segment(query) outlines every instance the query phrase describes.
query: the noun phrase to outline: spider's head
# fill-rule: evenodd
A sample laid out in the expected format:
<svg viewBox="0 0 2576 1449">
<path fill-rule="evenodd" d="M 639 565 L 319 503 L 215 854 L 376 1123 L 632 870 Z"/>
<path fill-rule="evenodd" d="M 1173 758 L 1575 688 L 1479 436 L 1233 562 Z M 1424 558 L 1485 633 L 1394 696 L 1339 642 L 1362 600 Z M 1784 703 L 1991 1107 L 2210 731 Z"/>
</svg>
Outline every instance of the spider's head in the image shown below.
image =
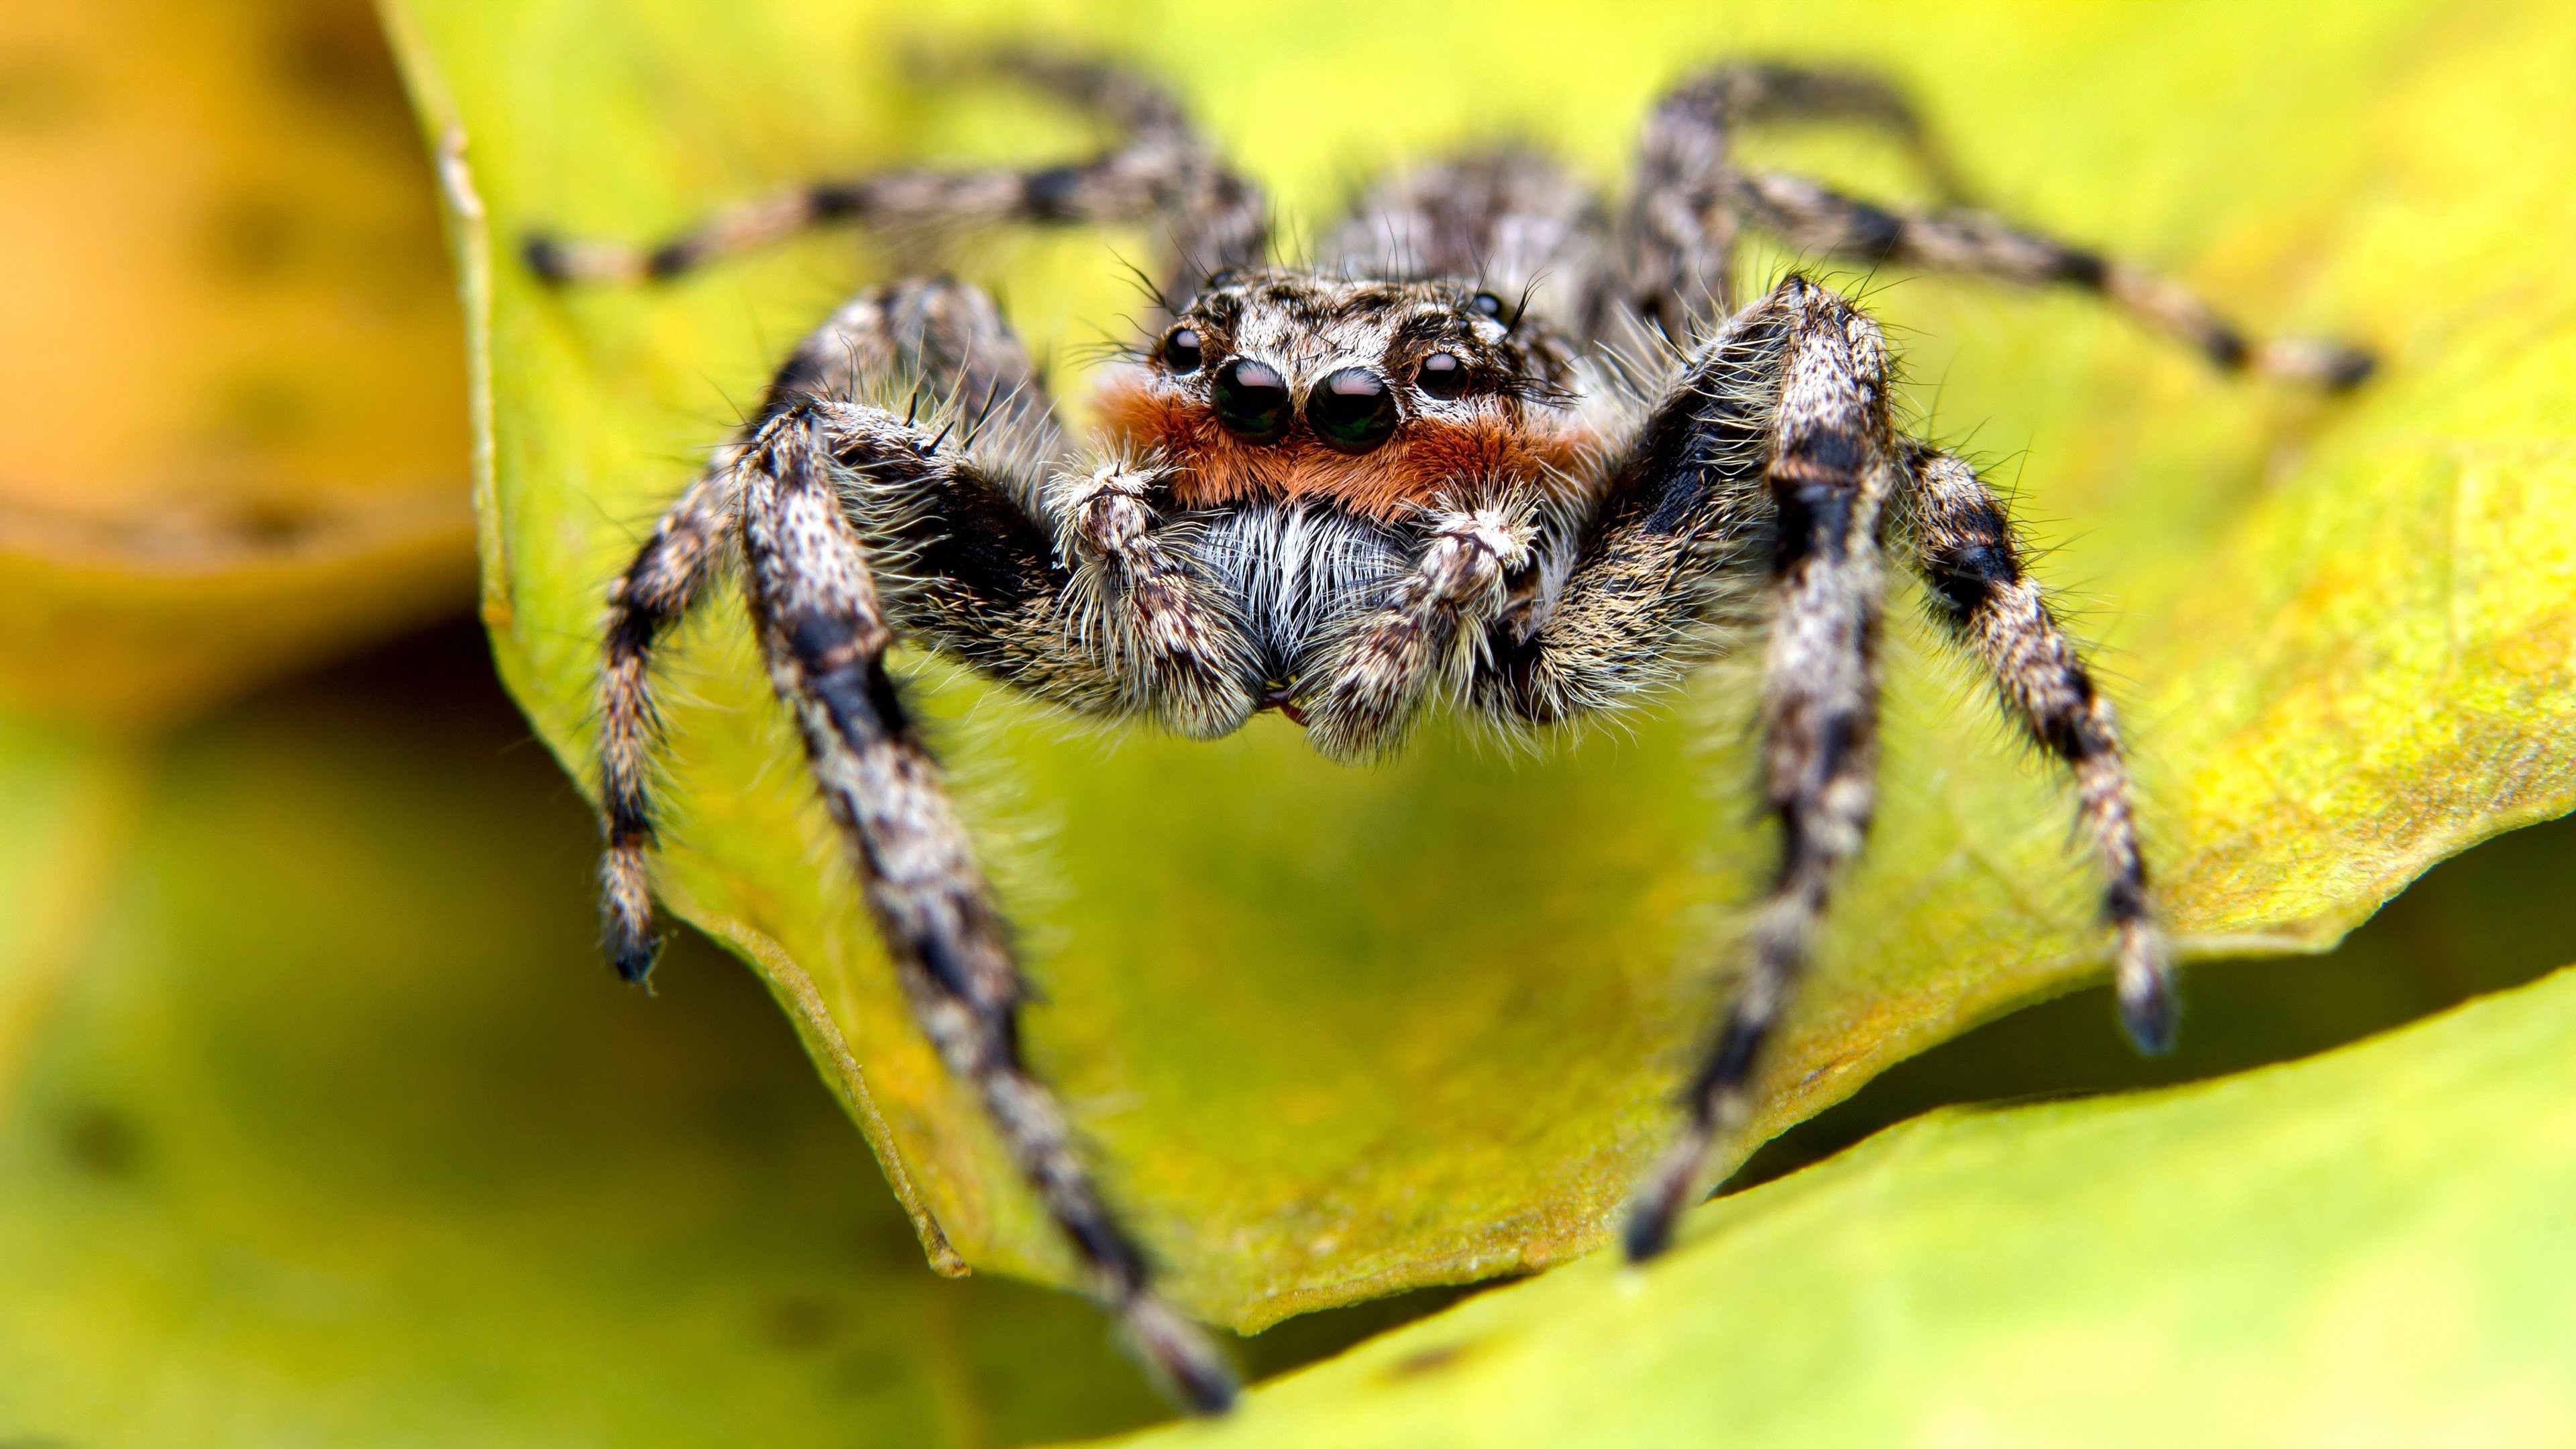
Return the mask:
<svg viewBox="0 0 2576 1449">
<path fill-rule="evenodd" d="M 1502 300 L 1465 283 L 1350 280 L 1284 271 L 1222 273 L 1179 314 L 1142 360 L 1120 368 L 1100 390 L 1102 428 L 1117 444 L 1170 465 L 1176 501 L 1204 509 L 1255 498 L 1326 499 L 1373 518 L 1393 518 L 1442 493 L 1492 477 L 1537 478 L 1569 461 L 1578 445 L 1562 395 L 1562 352 Z"/>
</svg>

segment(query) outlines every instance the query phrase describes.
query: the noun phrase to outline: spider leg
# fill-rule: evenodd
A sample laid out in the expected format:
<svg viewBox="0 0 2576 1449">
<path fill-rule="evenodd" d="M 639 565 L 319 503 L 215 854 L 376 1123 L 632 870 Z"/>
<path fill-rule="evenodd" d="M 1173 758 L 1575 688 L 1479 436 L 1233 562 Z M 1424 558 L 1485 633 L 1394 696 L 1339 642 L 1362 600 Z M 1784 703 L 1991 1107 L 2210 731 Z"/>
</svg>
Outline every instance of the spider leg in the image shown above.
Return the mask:
<svg viewBox="0 0 2576 1449">
<path fill-rule="evenodd" d="M 646 981 L 660 949 L 645 855 L 656 839 L 648 781 L 658 727 L 650 692 L 649 668 L 655 640 L 701 599 L 706 586 L 725 564 L 732 544 L 732 482 L 729 470 L 719 468 L 699 478 L 662 517 L 651 537 L 610 590 L 604 666 L 598 701 L 600 784 L 605 840 L 601 869 L 602 950 L 621 978 L 633 984 Z"/>
<path fill-rule="evenodd" d="M 2170 969 L 2150 914 L 2129 781 L 2109 703 L 2098 692 L 2078 651 L 2058 626 L 2038 585 L 2023 572 L 2010 520 L 2001 503 L 1967 463 L 1947 453 L 1912 444 L 1906 460 L 1910 484 L 1903 508 L 1910 516 L 1914 561 L 1931 586 L 1928 602 L 1936 618 L 1988 671 L 2003 698 L 2040 745 L 2067 765 L 2076 780 L 2082 820 L 2105 869 L 2104 915 L 2119 933 L 2114 980 L 2125 1027 L 2141 1049 L 2158 1053 L 2171 1046 L 2176 1012 Z"/>
<path fill-rule="evenodd" d="M 1632 194 L 1618 227 L 1618 246 L 1627 304 L 1677 342 L 1691 338 L 1733 310 L 1732 264 L 1741 218 L 1732 190 L 1739 174 L 1730 154 L 1733 135 L 1740 128 L 1768 123 L 1848 121 L 1883 128 L 1905 145 L 1942 196 L 1955 201 L 1965 196 L 1964 186 L 1910 99 L 1888 81 L 1865 72 L 1761 63 L 1736 63 L 1709 68 L 1676 85 L 1650 114 L 1640 138 Z"/>
<path fill-rule="evenodd" d="M 804 404 L 782 413 L 747 447 L 739 469 L 745 558 L 754 615 L 777 693 L 796 715 L 825 803 L 847 841 L 869 904 L 926 1031 L 952 1075 L 975 1090 L 1014 1162 L 1089 1270 L 1095 1292 L 1117 1311 L 1149 1361 L 1194 1412 L 1221 1411 L 1235 1394 L 1233 1372 L 1210 1343 L 1153 1292 L 1142 1252 L 1114 1219 L 1074 1148 L 1070 1126 L 1052 1092 L 1030 1073 L 1021 1055 L 1017 1015 L 1026 991 L 1007 942 L 1006 925 L 945 792 L 939 768 L 917 734 L 883 658 L 892 636 L 861 541 L 846 516 L 832 477 L 863 445 L 838 427 L 828 405 Z M 817 432 L 842 432 L 826 445 Z"/>
<path fill-rule="evenodd" d="M 532 233 L 522 246 L 529 269 L 549 283 L 670 281 L 722 258 L 764 247 L 824 225 L 855 223 L 887 231 L 944 231 L 1001 224 L 1100 225 L 1155 219 L 1166 231 L 1174 261 L 1163 294 L 1174 304 L 1196 293 L 1205 277 L 1223 268 L 1258 264 L 1267 253 L 1269 216 L 1260 188 L 1228 167 L 1169 94 L 1140 77 L 1101 62 L 1006 50 L 985 59 L 988 68 L 1095 111 L 1125 133 L 1115 145 L 1086 161 L 1025 169 L 905 170 L 808 184 L 724 210 L 652 248 Z"/>
<path fill-rule="evenodd" d="M 1728 189 L 1742 218 L 1801 250 L 1866 262 L 1890 261 L 1930 269 L 1965 273 L 2030 286 L 2065 285 L 2093 293 L 2136 319 L 2201 351 L 2215 366 L 2228 371 L 2248 370 L 2340 390 L 2358 385 L 2373 371 L 2373 358 L 2365 351 L 2329 340 L 2292 338 L 2256 343 L 2185 287 L 2150 270 L 2015 226 L 1990 213 L 1962 208 L 1919 213 L 1890 210 L 1852 199 L 1808 179 L 1769 173 L 1732 176 Z"/>
<path fill-rule="evenodd" d="M 1792 324 L 1822 290 L 1795 276 L 1724 323 L 1706 340 L 1652 406 L 1623 455 L 1613 461 L 1601 508 L 1581 532 L 1561 587 L 1542 607 L 1504 617 L 1488 632 L 1483 659 L 1470 686 L 1470 704 L 1502 724 L 1552 726 L 1611 711 L 1679 682 L 1690 669 L 1726 651 L 1738 633 L 1761 619 L 1760 577 L 1774 525 L 1764 488 L 1764 468 Z"/>
<path fill-rule="evenodd" d="M 1477 665 L 1487 626 L 1513 604 L 1517 583 L 1524 592 L 1533 581 L 1530 509 L 1492 504 L 1471 509 L 1441 509 L 1427 520 L 1428 544 L 1414 567 L 1395 581 L 1386 602 L 1330 645 L 1309 677 L 1321 682 L 1297 701 L 1313 747 L 1334 758 L 1353 759 L 1384 752 L 1398 741 L 1429 693 L 1442 686 L 1465 686 Z"/>
<path fill-rule="evenodd" d="M 1804 967 L 1831 889 L 1865 838 L 1874 806 L 1878 696 L 1877 648 L 1883 583 L 1878 538 L 1882 508 L 1896 476 L 1887 411 L 1885 349 L 1875 324 L 1827 291 L 1805 287 L 1790 305 L 1774 432 L 1763 480 L 1777 518 L 1769 589 L 1772 619 L 1762 689 L 1763 758 L 1769 807 L 1781 830 L 1781 855 L 1773 883 L 1750 929 L 1745 973 L 1711 1046 L 1685 1094 L 1689 1120 L 1680 1139 L 1634 1200 L 1624 1241 L 1632 1259 L 1650 1258 L 1667 1245 L 1674 1220 L 1698 1192 L 1705 1160 L 1718 1135 L 1741 1122 L 1759 1055 Z"/>
</svg>

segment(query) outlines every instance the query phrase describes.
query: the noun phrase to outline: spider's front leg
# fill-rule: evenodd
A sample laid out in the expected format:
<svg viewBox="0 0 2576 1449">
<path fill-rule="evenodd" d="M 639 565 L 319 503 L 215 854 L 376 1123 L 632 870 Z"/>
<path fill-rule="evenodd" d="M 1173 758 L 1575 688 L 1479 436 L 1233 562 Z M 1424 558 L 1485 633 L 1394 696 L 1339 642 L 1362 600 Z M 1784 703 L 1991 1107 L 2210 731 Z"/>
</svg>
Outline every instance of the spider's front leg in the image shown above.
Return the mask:
<svg viewBox="0 0 2576 1449">
<path fill-rule="evenodd" d="M 1719 1031 L 1684 1097 L 1689 1118 L 1681 1138 L 1638 1194 L 1625 1237 L 1629 1255 L 1640 1260 L 1663 1250 L 1678 1212 L 1694 1200 L 1708 1153 L 1720 1133 L 1740 1123 L 1761 1051 L 1805 965 L 1831 890 L 1865 839 L 1874 808 L 1879 696 L 1877 653 L 1883 585 L 1878 535 L 1882 511 L 1897 475 L 1887 404 L 1885 347 L 1875 324 L 1828 292 L 1806 287 L 1788 301 L 1774 428 L 1762 484 L 1777 518 L 1770 572 L 1770 632 L 1762 686 L 1763 758 L 1767 804 L 1780 829 L 1779 867 L 1749 933 L 1744 974 Z"/>
<path fill-rule="evenodd" d="M 952 1075 L 975 1090 L 1017 1167 L 1089 1269 L 1095 1293 L 1117 1310 L 1147 1359 L 1188 1407 L 1207 1413 L 1225 1408 L 1235 1392 L 1232 1371 L 1210 1343 L 1153 1292 L 1142 1252 L 1113 1217 L 1077 1153 L 1061 1106 L 1020 1057 L 1018 1012 L 1026 991 L 1007 942 L 1007 927 L 945 791 L 939 768 L 915 730 L 883 657 L 893 638 L 865 549 L 845 512 L 835 472 L 911 472 L 931 465 L 929 440 L 876 409 L 808 400 L 781 413 L 746 447 L 738 470 L 743 545 L 752 607 L 775 689 L 797 718 L 815 776 L 922 1024 Z"/>
</svg>

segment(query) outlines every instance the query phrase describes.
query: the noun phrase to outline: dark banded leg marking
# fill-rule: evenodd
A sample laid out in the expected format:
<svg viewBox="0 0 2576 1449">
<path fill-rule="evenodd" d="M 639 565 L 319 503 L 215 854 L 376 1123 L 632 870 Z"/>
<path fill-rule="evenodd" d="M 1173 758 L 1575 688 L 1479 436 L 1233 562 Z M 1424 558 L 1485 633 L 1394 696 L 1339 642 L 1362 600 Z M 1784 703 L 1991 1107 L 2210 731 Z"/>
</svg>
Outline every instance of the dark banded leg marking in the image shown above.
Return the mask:
<svg viewBox="0 0 2576 1449">
<path fill-rule="evenodd" d="M 1782 833 L 1778 872 L 1749 932 L 1746 970 L 1705 1060 L 1687 1090 L 1685 1131 L 1633 1203 L 1624 1242 L 1632 1260 L 1661 1253 L 1681 1212 L 1698 1198 L 1705 1161 L 1720 1135 L 1741 1125 L 1762 1051 L 1807 961 L 1830 891 L 1866 836 L 1874 806 L 1878 716 L 1877 650 L 1883 580 L 1877 540 L 1882 509 L 1894 476 L 1887 417 L 1885 348 L 1875 325 L 1833 295 L 1810 286 L 1795 297 L 1767 483 L 1778 521 L 1771 591 L 1773 614 L 1763 682 L 1763 752 L 1768 806 Z"/>
<path fill-rule="evenodd" d="M 2098 691 L 2078 650 L 2057 624 L 2038 585 L 2024 573 L 2008 515 L 1970 465 L 1951 455 L 1917 446 L 1909 457 L 1916 561 L 1931 586 L 1929 599 L 1936 618 L 1983 665 L 2005 702 L 2039 745 L 2067 766 L 2076 781 L 2082 823 L 2106 874 L 2103 913 L 2117 933 L 2115 984 L 2124 1026 L 2142 1051 L 2162 1052 L 2171 1046 L 2178 1012 L 2170 968 L 2151 914 L 2129 780 L 2110 705 Z"/>
<path fill-rule="evenodd" d="M 1030 1074 L 1020 1055 L 1017 1020 L 1025 989 L 1007 941 L 1007 928 L 946 793 L 939 769 L 909 719 L 883 658 L 892 639 L 867 562 L 831 481 L 830 454 L 864 470 L 846 437 L 827 450 L 816 437 L 818 409 L 798 406 L 775 418 L 747 448 L 741 474 L 744 552 L 753 610 L 776 692 L 797 718 L 825 804 L 845 837 L 871 909 L 925 1029 L 952 1075 L 975 1089 L 1012 1158 L 1089 1270 L 1094 1291 L 1117 1311 L 1153 1368 L 1193 1412 L 1220 1412 L 1236 1392 L 1232 1371 L 1210 1342 L 1152 1292 L 1144 1256 L 1111 1214 L 1075 1150 L 1070 1129 L 1053 1094 Z"/>
</svg>

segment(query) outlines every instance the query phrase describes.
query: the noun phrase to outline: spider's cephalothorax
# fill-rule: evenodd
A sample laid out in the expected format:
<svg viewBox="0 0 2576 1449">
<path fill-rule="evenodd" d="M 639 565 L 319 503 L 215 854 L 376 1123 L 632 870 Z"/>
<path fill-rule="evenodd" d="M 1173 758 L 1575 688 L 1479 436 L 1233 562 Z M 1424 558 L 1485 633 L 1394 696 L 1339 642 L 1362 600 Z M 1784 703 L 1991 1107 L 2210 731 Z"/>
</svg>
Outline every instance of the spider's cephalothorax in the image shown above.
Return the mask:
<svg viewBox="0 0 2576 1449">
<path fill-rule="evenodd" d="M 2174 1015 L 2110 709 L 2026 573 L 2007 514 L 1969 464 L 1898 431 L 1880 329 L 1839 295 L 1795 275 L 1749 301 L 1731 288 L 1737 234 L 1754 227 L 1815 256 L 1926 266 L 2091 291 L 2230 368 L 2344 388 L 2368 373 L 2367 356 L 2327 342 L 2252 343 L 2172 282 L 1960 205 L 1900 214 L 1731 160 L 1730 133 L 1757 122 L 1853 120 L 1890 129 L 1954 200 L 1961 189 L 1902 97 L 1869 76 L 1769 66 L 1722 66 L 1686 81 L 1652 112 L 1629 190 L 1609 204 L 1544 156 L 1504 149 L 1422 167 L 1377 186 L 1306 267 L 1273 267 L 1261 192 L 1225 166 L 1163 90 L 1111 65 L 1017 52 L 994 63 L 1124 128 L 1126 140 L 1094 160 L 1021 172 L 904 172 L 810 186 L 731 213 L 650 253 L 608 243 L 531 240 L 527 260 L 547 280 L 674 278 L 721 254 L 829 221 L 911 228 L 1154 220 L 1172 245 L 1151 329 L 1101 380 L 1089 445 L 1065 435 L 1026 355 L 983 292 L 947 278 L 875 286 L 830 318 L 785 362 L 753 420 L 673 506 L 609 594 L 600 743 L 606 949 L 630 980 L 652 965 L 649 651 L 725 570 L 739 571 L 765 658 L 925 1029 L 951 1071 L 978 1091 L 1015 1160 L 1155 1366 L 1190 1407 L 1218 1409 L 1233 1393 L 1225 1362 L 1152 1292 L 1146 1259 L 1101 1199 L 1051 1094 L 1026 1071 L 1016 1043 L 1023 989 L 997 908 L 884 659 L 900 636 L 1063 708 L 1216 737 L 1275 707 L 1343 758 L 1389 749 L 1425 704 L 1442 703 L 1507 729 L 1545 728 L 1640 701 L 1721 653 L 1759 640 L 1766 800 L 1780 831 L 1780 865 L 1748 935 L 1744 978 L 1687 1093 L 1682 1139 L 1638 1196 L 1625 1241 L 1635 1257 L 1658 1252 L 1745 1095 L 1839 872 L 1861 846 L 1873 809 L 1879 619 L 1887 558 L 1920 573 L 1936 620 L 1991 676 L 2005 705 L 2074 776 L 2084 827 L 2102 861 L 2123 1018 L 2143 1046 L 2167 1041 Z"/>
</svg>

